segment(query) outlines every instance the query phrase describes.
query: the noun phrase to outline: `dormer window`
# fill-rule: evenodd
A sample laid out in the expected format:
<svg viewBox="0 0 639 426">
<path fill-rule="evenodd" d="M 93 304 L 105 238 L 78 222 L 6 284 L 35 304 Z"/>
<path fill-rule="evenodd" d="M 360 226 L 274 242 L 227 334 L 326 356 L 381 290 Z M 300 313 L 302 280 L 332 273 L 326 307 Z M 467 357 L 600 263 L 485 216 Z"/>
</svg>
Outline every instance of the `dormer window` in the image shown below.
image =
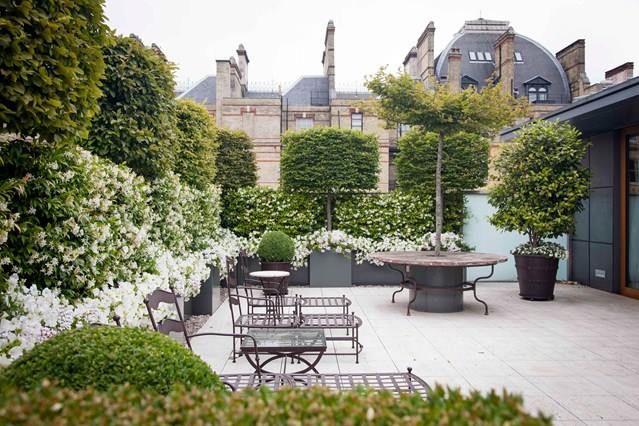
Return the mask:
<svg viewBox="0 0 639 426">
<path fill-rule="evenodd" d="M 539 76 L 537 76 L 525 82 L 524 85 L 526 89 L 526 94 L 530 103 L 544 103 L 549 101 L 549 89 L 551 85 L 551 82 Z"/>
<path fill-rule="evenodd" d="M 478 81 L 475 79 L 467 75 L 463 75 L 461 80 L 462 90 L 464 90 L 472 86 L 476 89 L 478 88 Z"/>
</svg>

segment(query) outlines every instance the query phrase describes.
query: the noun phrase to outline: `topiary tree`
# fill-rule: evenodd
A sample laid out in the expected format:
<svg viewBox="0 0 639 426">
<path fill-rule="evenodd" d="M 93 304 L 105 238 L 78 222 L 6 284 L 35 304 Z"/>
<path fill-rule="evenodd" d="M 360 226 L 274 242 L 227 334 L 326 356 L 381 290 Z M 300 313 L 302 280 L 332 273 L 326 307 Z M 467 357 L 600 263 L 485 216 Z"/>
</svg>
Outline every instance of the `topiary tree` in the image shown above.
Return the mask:
<svg viewBox="0 0 639 426">
<path fill-rule="evenodd" d="M 105 71 L 101 48 L 107 43 L 109 31 L 103 11 L 103 1 L 89 0 L 55 0 L 43 1 L 0 1 L 0 28 L 0 73 L 2 80 L 2 89 L 0 93 L 0 126 L 3 130 L 28 136 L 39 136 L 50 141 L 64 140 L 71 136 L 86 136 L 86 126 L 97 109 L 97 100 L 100 95 L 99 81 Z"/>
<path fill-rule="evenodd" d="M 217 375 L 212 372 L 208 365 L 184 346 L 172 339 L 159 333 L 145 329 L 104 326 L 90 326 L 65 331 L 39 344 L 24 354 L 0 373 L 0 389 L 12 386 L 23 389 L 33 389 L 40 385 L 45 378 L 65 388 L 80 389 L 91 387 L 102 390 L 127 383 L 137 389 L 167 394 L 177 383 L 188 387 L 211 388 L 222 388 L 222 384 Z"/>
<path fill-rule="evenodd" d="M 589 189 L 589 172 L 581 163 L 587 152 L 588 144 L 581 140 L 579 131 L 567 123 L 560 123 L 548 121 L 537 121 L 523 127 L 514 142 L 506 146 L 496 161 L 497 182 L 490 192 L 489 203 L 498 210 L 490 218 L 490 222 L 497 227 L 506 231 L 515 231 L 528 236 L 528 243 L 515 254 L 544 255 L 551 257 L 561 257 L 561 253 L 556 253 L 556 247 L 542 241 L 547 238 L 554 238 L 574 231 L 575 223 L 575 214 L 583 209 L 581 201 L 587 197 Z"/>
<path fill-rule="evenodd" d="M 216 183 L 220 185 L 224 194 L 244 187 L 255 186 L 257 182 L 257 168 L 255 156 L 253 149 L 253 144 L 250 138 L 245 132 L 238 130 L 230 130 L 218 128 L 216 131 L 216 138 L 218 145 L 218 153 L 216 161 L 217 172 L 216 179 Z"/>
<path fill-rule="evenodd" d="M 113 46 L 106 47 L 103 52 L 106 65 L 105 77 L 102 83 L 104 94 L 100 100 L 100 112 L 94 117 L 89 137 L 81 143 L 97 155 L 106 157 L 117 163 L 125 163 L 139 174 L 149 178 L 160 176 L 173 169 L 175 144 L 174 92 L 173 65 L 168 62 L 153 49 L 145 47 L 137 37 L 117 37 Z"/>
<path fill-rule="evenodd" d="M 427 86 L 423 82 L 414 80 L 409 74 L 403 73 L 398 76 L 387 73 L 383 68 L 365 84 L 379 98 L 375 106 L 378 115 L 392 125 L 407 124 L 423 132 L 433 132 L 438 136 L 435 168 L 435 186 L 436 236 L 435 253 L 439 256 L 441 249 L 441 236 L 443 225 L 444 186 L 442 182 L 442 175 L 445 141 L 460 132 L 473 133 L 489 137 L 502 127 L 524 115 L 525 107 L 523 101 L 518 101 L 503 91 L 500 85 L 484 87 L 479 93 L 472 87 L 459 92 L 445 84 L 432 83 Z"/>
<path fill-rule="evenodd" d="M 201 189 L 206 188 L 213 183 L 216 171 L 217 141 L 215 137 L 215 129 L 212 121 L 206 109 L 193 101 L 185 100 L 179 100 L 176 105 L 177 133 L 177 151 L 175 157 L 174 171 L 187 183 Z"/>
<path fill-rule="evenodd" d="M 317 128 L 296 132 L 288 132 L 282 137 L 281 180 L 284 191 L 326 194 L 327 229 L 331 229 L 331 199 L 338 193 L 360 192 L 375 189 L 378 180 L 379 164 L 378 142 L 375 136 L 348 129 L 326 128 Z"/>
<path fill-rule="evenodd" d="M 289 262 L 293 259 L 295 250 L 294 241 L 286 233 L 279 231 L 269 231 L 264 234 L 261 239 L 257 250 L 257 254 L 262 261 L 269 262 Z"/>
</svg>

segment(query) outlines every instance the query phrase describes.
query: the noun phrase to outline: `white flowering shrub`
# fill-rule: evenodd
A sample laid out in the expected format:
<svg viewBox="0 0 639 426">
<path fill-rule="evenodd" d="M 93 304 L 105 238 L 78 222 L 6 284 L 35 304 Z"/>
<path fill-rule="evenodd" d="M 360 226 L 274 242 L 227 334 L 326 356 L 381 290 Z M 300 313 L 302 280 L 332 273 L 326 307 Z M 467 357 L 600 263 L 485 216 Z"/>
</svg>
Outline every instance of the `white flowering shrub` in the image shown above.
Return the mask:
<svg viewBox="0 0 639 426">
<path fill-rule="evenodd" d="M 530 242 L 523 243 L 511 250 L 511 254 L 516 255 L 542 256 L 559 259 L 565 259 L 567 256 L 567 250 L 561 245 L 557 243 L 545 241 L 543 241 L 534 247 Z"/>
<path fill-rule="evenodd" d="M 218 230 L 220 225 L 220 192 L 217 186 L 211 185 L 202 190 L 197 189 L 181 182 L 177 175 L 169 172 L 166 177 L 155 180 L 151 187 L 152 208 L 154 216 L 151 234 L 153 239 L 175 252 L 180 253 L 186 250 L 202 250 L 208 247 L 209 241 Z"/>
<path fill-rule="evenodd" d="M 354 196 L 344 200 L 340 200 L 336 203 L 334 217 L 335 227 L 353 236 L 364 237 L 379 241 L 385 238 L 396 237 L 406 239 L 415 239 L 434 229 L 434 206 L 432 197 L 396 191 L 388 193 L 369 195 Z"/>
</svg>

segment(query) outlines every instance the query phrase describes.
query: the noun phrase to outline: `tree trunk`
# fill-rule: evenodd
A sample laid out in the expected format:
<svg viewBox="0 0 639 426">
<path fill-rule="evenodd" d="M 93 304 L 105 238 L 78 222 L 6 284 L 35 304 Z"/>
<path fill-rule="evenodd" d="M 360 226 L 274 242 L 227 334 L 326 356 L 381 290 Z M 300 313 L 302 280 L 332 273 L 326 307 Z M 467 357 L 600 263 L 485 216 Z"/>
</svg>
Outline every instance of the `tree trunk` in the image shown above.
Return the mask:
<svg viewBox="0 0 639 426">
<path fill-rule="evenodd" d="M 439 136 L 437 151 L 436 173 L 435 180 L 436 191 L 435 204 L 436 227 L 435 230 L 436 233 L 435 238 L 435 255 L 439 257 L 441 250 L 441 237 L 443 226 L 443 205 L 442 182 L 442 164 L 444 136 L 440 131 Z"/>
<path fill-rule="evenodd" d="M 331 195 L 327 193 L 326 198 L 326 227 L 328 231 L 332 231 L 332 216 L 331 199 Z"/>
</svg>

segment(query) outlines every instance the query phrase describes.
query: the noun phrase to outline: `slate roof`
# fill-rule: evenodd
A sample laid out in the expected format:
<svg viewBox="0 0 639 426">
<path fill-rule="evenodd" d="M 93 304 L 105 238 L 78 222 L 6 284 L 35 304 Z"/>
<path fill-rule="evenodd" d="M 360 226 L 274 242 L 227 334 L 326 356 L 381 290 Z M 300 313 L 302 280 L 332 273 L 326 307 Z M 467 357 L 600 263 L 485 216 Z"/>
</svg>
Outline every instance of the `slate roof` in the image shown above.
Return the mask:
<svg viewBox="0 0 639 426">
<path fill-rule="evenodd" d="M 514 51 L 522 53 L 523 63 L 515 62 L 515 77 L 514 86 L 522 97 L 526 95 L 524 83 L 536 77 L 540 77 L 551 82 L 548 94 L 549 102 L 554 103 L 570 103 L 570 91 L 566 74 L 554 55 L 538 43 L 533 40 L 522 35 L 516 34 L 514 40 Z M 435 60 L 435 72 L 438 80 L 447 75 L 448 61 L 448 54 L 452 48 L 459 48 L 462 54 L 462 60 L 461 69 L 462 77 L 467 76 L 479 82 L 480 88 L 485 85 L 485 81 L 490 78 L 495 68 L 494 43 L 500 35 L 500 32 L 478 31 L 459 32 Z M 470 62 L 469 51 L 490 52 L 493 57 L 491 62 Z"/>
<path fill-rule="evenodd" d="M 177 99 L 188 99 L 206 105 L 216 105 L 216 76 L 207 76 L 191 88 L 178 96 Z"/>
<path fill-rule="evenodd" d="M 342 91 L 344 92 L 337 92 L 336 95 L 336 99 L 356 100 L 365 99 L 369 99 L 373 97 L 373 96 L 370 92 L 362 91 L 356 91 L 346 92 Z"/>
<path fill-rule="evenodd" d="M 281 95 L 277 92 L 267 91 L 253 91 L 249 90 L 247 94 L 246 98 L 257 99 L 279 99 Z"/>
<path fill-rule="evenodd" d="M 293 106 L 306 106 L 310 105 L 317 106 L 328 106 L 329 102 L 328 91 L 328 77 L 324 76 L 317 76 L 315 77 L 301 77 L 283 96 L 284 103 Z"/>
</svg>

